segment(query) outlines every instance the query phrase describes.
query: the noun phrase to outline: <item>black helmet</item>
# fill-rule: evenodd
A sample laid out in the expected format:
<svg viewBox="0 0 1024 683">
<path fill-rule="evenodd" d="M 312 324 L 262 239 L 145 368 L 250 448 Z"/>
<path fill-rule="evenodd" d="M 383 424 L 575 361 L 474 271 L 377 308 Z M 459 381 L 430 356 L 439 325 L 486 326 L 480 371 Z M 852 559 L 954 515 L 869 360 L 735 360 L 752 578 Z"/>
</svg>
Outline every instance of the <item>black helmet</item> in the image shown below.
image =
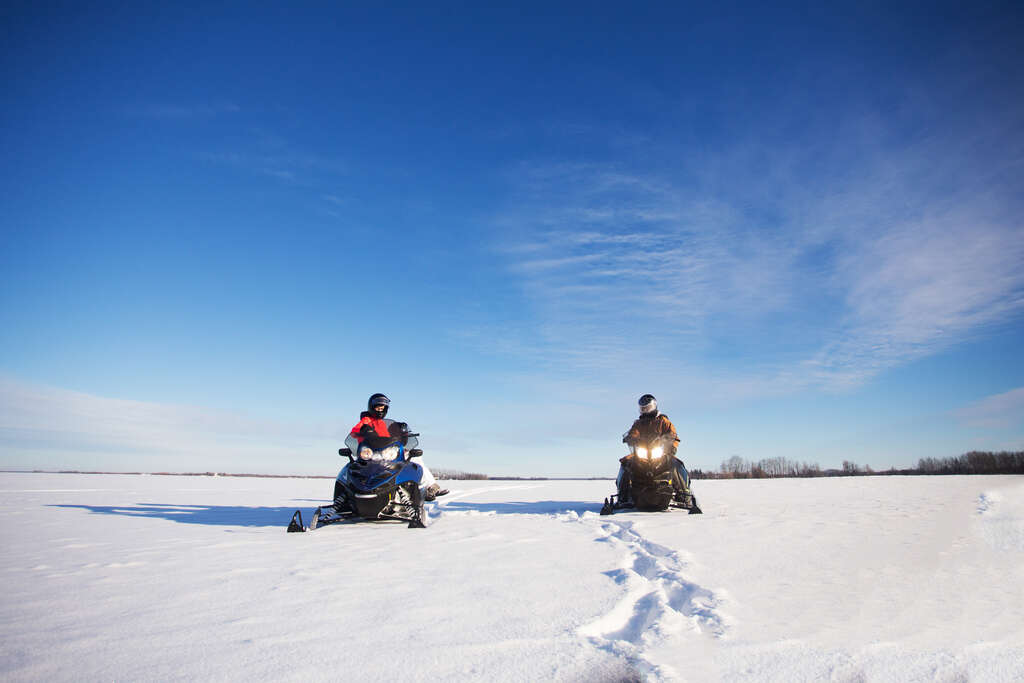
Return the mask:
<svg viewBox="0 0 1024 683">
<path fill-rule="evenodd" d="M 638 404 L 641 416 L 652 416 L 658 413 L 657 402 L 654 396 L 650 394 L 645 394 L 639 398 Z"/>
<path fill-rule="evenodd" d="M 375 393 L 368 398 L 367 408 L 367 412 L 374 414 L 376 407 L 383 406 L 383 411 L 378 414 L 378 417 L 383 418 L 387 413 L 390 402 L 389 398 L 385 395 L 381 393 Z"/>
</svg>

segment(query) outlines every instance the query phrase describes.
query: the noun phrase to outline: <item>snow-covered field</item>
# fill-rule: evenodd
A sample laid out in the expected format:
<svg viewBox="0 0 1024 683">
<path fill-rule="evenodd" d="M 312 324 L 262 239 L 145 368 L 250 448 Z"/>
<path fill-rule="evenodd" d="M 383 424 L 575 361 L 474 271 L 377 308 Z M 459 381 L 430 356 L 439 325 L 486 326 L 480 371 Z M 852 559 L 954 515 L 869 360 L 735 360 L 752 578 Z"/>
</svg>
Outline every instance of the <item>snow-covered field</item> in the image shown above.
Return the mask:
<svg viewBox="0 0 1024 683">
<path fill-rule="evenodd" d="M 431 507 L 429 529 L 412 530 L 399 523 L 341 524 L 300 535 L 283 531 L 294 509 L 308 513 L 330 494 L 331 480 L 0 473 L 1 578 L 0 679 L 7 681 L 188 681 L 469 680 L 494 681 L 751 680 L 794 681 L 1024 681 L 1024 477 L 867 477 L 840 479 L 694 482 L 705 515 L 688 516 L 680 512 L 596 515 L 611 481 L 449 482 L 452 493 Z"/>
</svg>

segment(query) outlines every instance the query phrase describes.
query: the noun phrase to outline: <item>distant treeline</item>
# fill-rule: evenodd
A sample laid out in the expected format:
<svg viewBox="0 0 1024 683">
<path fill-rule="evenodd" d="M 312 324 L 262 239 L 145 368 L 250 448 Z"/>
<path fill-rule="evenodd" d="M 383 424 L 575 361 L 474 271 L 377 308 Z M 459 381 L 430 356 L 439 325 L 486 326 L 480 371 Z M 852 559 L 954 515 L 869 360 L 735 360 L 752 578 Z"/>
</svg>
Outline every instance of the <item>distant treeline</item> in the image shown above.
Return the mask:
<svg viewBox="0 0 1024 683">
<path fill-rule="evenodd" d="M 919 460 L 917 470 L 922 474 L 1024 474 L 1024 452 L 1001 452 L 997 453 L 973 451 L 957 457 L 949 458 L 924 458 Z"/>
<path fill-rule="evenodd" d="M 489 479 L 488 475 L 479 473 L 469 473 L 456 470 L 440 468 L 431 468 L 431 471 L 434 475 L 436 479 L 451 480 L 485 480 Z"/>
<path fill-rule="evenodd" d="M 205 472 L 115 472 L 101 471 L 69 470 L 61 470 L 56 472 L 36 469 L 33 473 L 89 474 L 119 474 L 169 476 L 195 476 L 228 477 L 284 478 L 334 479 L 335 475 L 288 475 L 245 473 L 230 473 L 209 471 Z M 449 480 L 486 480 L 490 478 L 487 474 L 469 473 L 448 469 L 432 469 L 435 478 Z"/>
<path fill-rule="evenodd" d="M 239 473 L 230 473 L 209 471 L 203 472 L 126 472 L 83 470 L 46 470 L 34 469 L 4 470 L 0 469 L 0 472 L 26 473 L 65 474 L 105 474 L 151 476 L 186 476 L 231 477 L 279 478 L 334 479 L 335 475 L 314 475 Z M 543 481 L 556 479 L 573 480 L 599 480 L 612 479 L 612 477 L 536 477 L 514 476 L 490 476 L 486 474 L 462 472 L 458 470 L 436 468 L 431 470 L 436 479 L 447 480 L 502 480 L 525 481 Z"/>
<path fill-rule="evenodd" d="M 973 451 L 962 455 L 945 458 L 921 458 L 916 468 L 904 469 L 874 470 L 868 465 L 862 466 L 849 461 L 843 461 L 842 469 L 823 469 L 816 463 L 798 462 L 779 457 L 750 462 L 738 456 L 732 456 L 721 464 L 719 471 L 690 470 L 692 479 L 711 479 L 786 478 L 881 475 L 1009 474 L 1024 474 L 1024 452 L 989 452 Z"/>
<path fill-rule="evenodd" d="M 220 477 L 244 477 L 267 478 L 294 478 L 317 479 L 334 479 L 336 476 L 316 475 L 275 474 L 241 473 L 230 473 L 209 471 L 205 472 L 141 472 L 119 471 L 69 470 L 45 470 L 36 469 L 32 470 L 17 470 L 22 472 L 54 474 L 105 474 L 128 475 L 161 476 L 197 476 Z"/>
<path fill-rule="evenodd" d="M 533 476 L 494 476 L 478 473 L 469 473 L 456 470 L 437 468 L 431 468 L 435 478 L 445 480 L 480 480 L 503 481 L 536 481 L 559 480 L 601 480 L 614 479 L 611 477 L 555 477 Z"/>
<path fill-rule="evenodd" d="M 943 458 L 921 458 L 916 468 L 902 469 L 874 470 L 868 465 L 860 465 L 850 461 L 843 461 L 841 469 L 822 469 L 818 463 L 791 461 L 782 457 L 763 459 L 756 462 L 748 461 L 738 456 L 732 456 L 723 462 L 718 471 L 690 470 L 691 479 L 739 479 L 794 478 L 879 475 L 958 475 L 991 474 L 1024 474 L 1024 452 L 993 452 L 974 451 L 958 456 Z M 334 476 L 310 475 L 288 475 L 210 472 L 110 472 L 75 470 L 62 470 L 58 473 L 89 474 L 150 474 L 160 476 L 203 476 L 332 479 Z M 437 479 L 450 480 L 523 480 L 527 481 L 555 479 L 602 480 L 611 477 L 542 477 L 492 476 L 481 473 L 464 472 L 452 469 L 437 468 L 432 470 Z M 55 473 L 39 469 L 31 471 L 38 473 Z"/>
<path fill-rule="evenodd" d="M 597 481 L 614 480 L 614 477 L 604 476 L 578 477 L 555 477 L 535 476 L 531 477 L 517 476 L 487 476 L 486 479 L 493 481 Z"/>
</svg>

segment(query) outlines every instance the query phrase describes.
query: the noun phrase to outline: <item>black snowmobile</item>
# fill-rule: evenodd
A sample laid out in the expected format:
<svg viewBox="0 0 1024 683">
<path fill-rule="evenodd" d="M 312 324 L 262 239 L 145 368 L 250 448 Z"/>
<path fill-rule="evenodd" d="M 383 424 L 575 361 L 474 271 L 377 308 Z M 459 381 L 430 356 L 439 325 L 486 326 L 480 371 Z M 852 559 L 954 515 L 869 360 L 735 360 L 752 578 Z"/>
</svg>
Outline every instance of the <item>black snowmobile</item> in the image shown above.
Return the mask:
<svg viewBox="0 0 1024 683">
<path fill-rule="evenodd" d="M 629 444 L 631 457 L 622 461 L 625 472 L 617 481 L 617 493 L 605 499 L 600 515 L 608 515 L 618 510 L 631 509 L 643 511 L 663 511 L 671 508 L 688 509 L 690 514 L 702 514 L 695 496 L 677 495 L 672 483 L 675 470 L 675 459 L 669 454 L 672 443 L 671 437 L 663 436 L 649 442 L 633 442 Z"/>
<path fill-rule="evenodd" d="M 348 519 L 408 521 L 408 528 L 425 528 L 427 520 L 420 484 L 424 468 L 412 459 L 422 455 L 423 451 L 417 448 L 419 434 L 409 432 L 407 424 L 386 419 L 390 437 L 367 437 L 361 445 L 352 434 L 345 441 L 347 447 L 339 449 L 339 455 L 349 459 L 349 463 L 340 471 L 335 483 L 333 503 L 315 510 L 308 528 L 303 526 L 301 511 L 297 509 L 288 527 L 289 532 L 311 531 L 324 526 Z"/>
</svg>

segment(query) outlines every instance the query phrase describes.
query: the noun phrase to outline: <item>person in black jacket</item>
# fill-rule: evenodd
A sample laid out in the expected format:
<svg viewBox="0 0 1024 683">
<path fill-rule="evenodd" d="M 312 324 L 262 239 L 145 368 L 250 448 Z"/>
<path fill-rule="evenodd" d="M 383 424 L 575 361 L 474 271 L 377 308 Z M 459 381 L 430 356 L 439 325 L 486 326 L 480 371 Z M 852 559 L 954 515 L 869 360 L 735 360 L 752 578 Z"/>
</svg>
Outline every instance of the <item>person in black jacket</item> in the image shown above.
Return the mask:
<svg viewBox="0 0 1024 683">
<path fill-rule="evenodd" d="M 674 460 L 673 484 L 675 501 L 687 508 L 692 507 L 693 503 L 689 474 L 683 462 L 675 457 L 680 442 L 674 426 L 668 416 L 660 412 L 655 397 L 650 394 L 644 394 L 638 401 L 640 414 L 623 437 L 623 442 L 631 445 L 636 442 L 649 442 L 659 437 L 668 436 L 671 445 L 667 447 L 665 456 Z M 622 458 L 617 482 L 620 500 L 630 500 L 630 485 L 627 464 L 635 455 L 631 454 Z"/>
</svg>

